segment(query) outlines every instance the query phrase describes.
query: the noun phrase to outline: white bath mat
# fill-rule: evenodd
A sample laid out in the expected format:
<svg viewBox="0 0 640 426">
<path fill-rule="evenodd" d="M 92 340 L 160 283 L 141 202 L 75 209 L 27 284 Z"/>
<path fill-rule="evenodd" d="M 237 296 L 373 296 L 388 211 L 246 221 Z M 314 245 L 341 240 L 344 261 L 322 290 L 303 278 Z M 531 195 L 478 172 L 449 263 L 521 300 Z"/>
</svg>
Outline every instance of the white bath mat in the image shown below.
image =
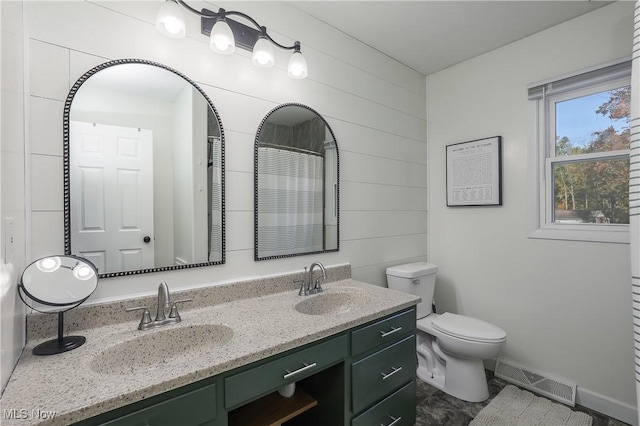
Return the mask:
<svg viewBox="0 0 640 426">
<path fill-rule="evenodd" d="M 487 406 L 483 408 L 470 424 L 470 426 L 500 426 L 504 425 L 521 426 L 592 426 L 593 419 L 588 414 L 574 411 L 565 406 L 535 395 L 511 385 L 507 385 Z"/>
</svg>

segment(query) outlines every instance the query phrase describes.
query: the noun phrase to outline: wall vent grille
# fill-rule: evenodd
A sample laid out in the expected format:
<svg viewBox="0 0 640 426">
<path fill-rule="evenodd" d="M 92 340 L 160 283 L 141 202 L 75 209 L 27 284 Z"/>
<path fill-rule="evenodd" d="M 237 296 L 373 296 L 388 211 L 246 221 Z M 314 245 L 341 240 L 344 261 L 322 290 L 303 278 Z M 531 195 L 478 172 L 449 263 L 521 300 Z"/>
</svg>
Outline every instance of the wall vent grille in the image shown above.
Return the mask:
<svg viewBox="0 0 640 426">
<path fill-rule="evenodd" d="M 573 407 L 575 406 L 576 390 L 576 384 L 569 383 L 563 380 L 551 377 L 543 373 L 533 371 L 498 358 L 495 369 L 495 376 L 515 384 L 543 395 L 549 398 L 563 403 Z"/>
</svg>

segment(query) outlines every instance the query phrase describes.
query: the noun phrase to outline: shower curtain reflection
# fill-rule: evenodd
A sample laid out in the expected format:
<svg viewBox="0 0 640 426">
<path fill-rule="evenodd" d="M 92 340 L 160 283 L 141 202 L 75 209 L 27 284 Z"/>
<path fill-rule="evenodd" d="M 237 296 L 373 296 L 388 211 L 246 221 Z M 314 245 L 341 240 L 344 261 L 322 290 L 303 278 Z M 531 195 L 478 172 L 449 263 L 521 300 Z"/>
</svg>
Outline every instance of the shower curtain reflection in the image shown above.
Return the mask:
<svg viewBox="0 0 640 426">
<path fill-rule="evenodd" d="M 222 183 L 221 154 L 222 150 L 221 143 L 221 138 L 218 136 L 209 136 L 207 147 L 208 164 L 207 171 L 210 188 L 208 196 L 208 221 L 209 227 L 208 250 L 208 262 L 217 262 L 222 260 L 222 249 L 218 242 L 222 240 L 222 192 L 221 181 Z"/>
<path fill-rule="evenodd" d="M 260 213 L 257 223 L 258 243 L 258 252 L 265 257 L 314 252 L 323 250 L 324 244 L 323 218 L 324 170 L 323 158 L 317 154 L 297 151 L 293 149 L 282 149 L 271 147 L 258 147 L 258 175 L 260 176 L 258 190 L 258 209 Z"/>
</svg>

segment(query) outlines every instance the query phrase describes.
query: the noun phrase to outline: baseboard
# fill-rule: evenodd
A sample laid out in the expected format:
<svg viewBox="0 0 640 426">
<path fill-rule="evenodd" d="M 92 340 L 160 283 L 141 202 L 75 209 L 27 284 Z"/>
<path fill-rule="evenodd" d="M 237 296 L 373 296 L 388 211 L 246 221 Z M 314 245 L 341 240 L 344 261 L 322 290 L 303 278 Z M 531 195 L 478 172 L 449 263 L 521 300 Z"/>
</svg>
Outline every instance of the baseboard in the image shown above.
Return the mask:
<svg viewBox="0 0 640 426">
<path fill-rule="evenodd" d="M 639 426 L 638 413 L 636 407 L 585 389 L 578 386 L 576 393 L 576 404 L 580 405 L 603 414 L 634 426 Z M 496 359 L 485 360 L 485 368 L 495 372 Z"/>
<path fill-rule="evenodd" d="M 636 407 L 630 405 L 607 397 L 585 389 L 578 386 L 576 398 L 576 403 L 580 405 L 624 422 L 634 426 L 638 426 L 638 413 Z"/>
</svg>

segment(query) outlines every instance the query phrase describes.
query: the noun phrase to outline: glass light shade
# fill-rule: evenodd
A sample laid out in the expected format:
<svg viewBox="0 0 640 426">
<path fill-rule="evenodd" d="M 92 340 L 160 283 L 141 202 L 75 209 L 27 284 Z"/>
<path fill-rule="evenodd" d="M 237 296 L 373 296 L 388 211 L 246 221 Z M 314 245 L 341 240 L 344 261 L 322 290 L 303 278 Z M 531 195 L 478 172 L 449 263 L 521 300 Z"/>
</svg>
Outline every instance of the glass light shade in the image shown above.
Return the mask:
<svg viewBox="0 0 640 426">
<path fill-rule="evenodd" d="M 273 48 L 270 42 L 266 38 L 262 37 L 257 40 L 257 41 L 253 49 L 252 59 L 252 63 L 256 66 L 266 68 L 274 66 L 274 53 Z"/>
<path fill-rule="evenodd" d="M 288 63 L 288 76 L 295 79 L 303 79 L 307 77 L 308 73 L 307 63 L 304 57 L 300 51 L 295 51 L 291 56 Z"/>
<path fill-rule="evenodd" d="M 223 20 L 218 20 L 212 27 L 210 35 L 210 48 L 214 51 L 221 54 L 233 54 L 235 51 L 235 41 L 233 33 L 228 23 Z"/>
<path fill-rule="evenodd" d="M 180 6 L 172 0 L 167 0 L 158 12 L 156 19 L 156 28 L 159 32 L 168 37 L 177 39 L 184 38 L 186 34 L 186 27 L 184 13 Z"/>
</svg>

